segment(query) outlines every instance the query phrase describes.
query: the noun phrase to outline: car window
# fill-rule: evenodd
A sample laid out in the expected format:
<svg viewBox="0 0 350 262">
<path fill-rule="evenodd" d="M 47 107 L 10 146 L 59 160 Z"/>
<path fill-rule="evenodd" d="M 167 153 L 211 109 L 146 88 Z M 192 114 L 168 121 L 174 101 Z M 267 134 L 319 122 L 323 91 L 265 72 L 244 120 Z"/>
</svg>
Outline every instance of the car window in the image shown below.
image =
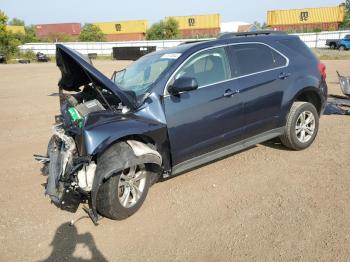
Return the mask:
<svg viewBox="0 0 350 262">
<path fill-rule="evenodd" d="M 265 45 L 259 44 L 241 44 L 230 46 L 230 56 L 233 61 L 233 75 L 234 77 L 246 75 L 263 71 L 284 66 L 287 64 L 287 59 L 274 50 L 269 47 Z"/>
<path fill-rule="evenodd" d="M 175 75 L 173 80 L 177 79 L 181 77 L 191 77 L 196 79 L 199 87 L 208 85 L 225 80 L 229 79 L 231 77 L 230 73 L 230 69 L 226 52 L 224 48 L 213 48 L 215 49 L 206 50 L 198 53 L 191 57 L 181 68 Z"/>
</svg>

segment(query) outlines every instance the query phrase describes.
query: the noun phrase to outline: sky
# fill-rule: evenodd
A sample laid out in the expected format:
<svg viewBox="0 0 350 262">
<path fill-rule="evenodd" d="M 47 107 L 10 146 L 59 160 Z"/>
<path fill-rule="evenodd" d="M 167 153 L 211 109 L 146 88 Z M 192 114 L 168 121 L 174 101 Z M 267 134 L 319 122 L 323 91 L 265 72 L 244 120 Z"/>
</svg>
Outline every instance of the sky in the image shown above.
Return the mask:
<svg viewBox="0 0 350 262">
<path fill-rule="evenodd" d="M 328 6 L 336 6 L 342 1 L 332 0 L 268 0 L 264 1 L 254 0 L 247 1 L 213 0 L 176 0 L 172 1 L 152 0 L 139 1 L 133 0 L 116 1 L 110 0 L 100 0 L 96 1 L 88 0 L 0 0 L 0 10 L 4 11 L 10 19 L 16 17 L 25 21 L 26 25 L 33 24 L 72 22 L 78 22 L 82 23 L 93 22 L 102 22 L 126 20 L 145 19 L 152 23 L 162 20 L 165 16 L 188 15 L 219 13 L 221 16 L 221 22 L 236 21 L 252 22 L 257 21 L 262 22 L 266 21 L 266 14 L 267 10 Z"/>
</svg>

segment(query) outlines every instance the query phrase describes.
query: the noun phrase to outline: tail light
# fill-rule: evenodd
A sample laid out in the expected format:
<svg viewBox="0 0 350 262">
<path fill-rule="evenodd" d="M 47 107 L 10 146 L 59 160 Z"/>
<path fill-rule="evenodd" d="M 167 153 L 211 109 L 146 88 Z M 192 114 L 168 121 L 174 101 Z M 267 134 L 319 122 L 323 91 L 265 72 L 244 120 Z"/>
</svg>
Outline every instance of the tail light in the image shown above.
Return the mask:
<svg viewBox="0 0 350 262">
<path fill-rule="evenodd" d="M 327 79 L 326 78 L 326 67 L 323 63 L 319 63 L 318 65 L 318 69 L 323 80 Z"/>
</svg>

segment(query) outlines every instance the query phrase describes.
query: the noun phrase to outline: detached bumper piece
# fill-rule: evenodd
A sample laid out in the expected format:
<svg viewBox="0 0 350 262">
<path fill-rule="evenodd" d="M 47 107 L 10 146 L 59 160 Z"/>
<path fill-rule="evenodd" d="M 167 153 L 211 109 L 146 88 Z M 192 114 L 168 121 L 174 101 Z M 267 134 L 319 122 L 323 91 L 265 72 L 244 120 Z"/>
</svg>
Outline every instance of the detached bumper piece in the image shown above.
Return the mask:
<svg viewBox="0 0 350 262">
<path fill-rule="evenodd" d="M 76 147 L 73 138 L 67 135 L 61 125 L 57 125 L 53 127 L 54 134 L 48 144 L 47 156 L 38 155 L 34 155 L 35 160 L 43 164 L 42 173 L 47 176 L 47 182 L 45 192 L 45 194 L 49 196 L 52 202 L 59 208 L 73 213 L 77 211 L 79 204 L 87 202 L 90 193 L 81 190 L 77 176 L 77 172 L 85 165 L 90 162 L 90 157 L 78 157 L 76 154 Z"/>
<path fill-rule="evenodd" d="M 74 174 L 70 174 L 73 168 L 73 155 L 71 151 L 71 147 L 68 147 L 66 141 L 63 141 L 59 136 L 54 136 L 50 141 L 48 154 L 49 156 L 48 171 L 48 176 L 46 189 L 45 193 L 49 196 L 54 204 L 58 207 L 64 210 L 71 212 L 76 212 L 82 199 L 81 195 L 76 189 L 77 182 Z"/>
</svg>

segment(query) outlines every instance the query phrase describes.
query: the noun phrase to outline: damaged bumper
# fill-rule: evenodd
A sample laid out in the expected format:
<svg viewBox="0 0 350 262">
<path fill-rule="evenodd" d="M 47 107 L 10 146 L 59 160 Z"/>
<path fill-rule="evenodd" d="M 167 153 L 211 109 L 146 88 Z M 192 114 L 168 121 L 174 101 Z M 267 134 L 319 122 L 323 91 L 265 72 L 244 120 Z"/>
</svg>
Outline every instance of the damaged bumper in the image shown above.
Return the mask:
<svg viewBox="0 0 350 262">
<path fill-rule="evenodd" d="M 53 135 L 49 142 L 48 147 L 47 156 L 41 156 L 35 155 L 34 158 L 41 163 L 44 164 L 42 171 L 44 175 L 47 175 L 47 181 L 45 193 L 57 207 L 70 212 L 75 212 L 79 206 L 80 203 L 88 202 L 94 176 L 95 175 L 96 165 L 89 157 L 79 157 L 76 151 L 76 147 L 74 139 L 66 134 L 62 124 L 58 124 L 53 127 Z"/>
</svg>

